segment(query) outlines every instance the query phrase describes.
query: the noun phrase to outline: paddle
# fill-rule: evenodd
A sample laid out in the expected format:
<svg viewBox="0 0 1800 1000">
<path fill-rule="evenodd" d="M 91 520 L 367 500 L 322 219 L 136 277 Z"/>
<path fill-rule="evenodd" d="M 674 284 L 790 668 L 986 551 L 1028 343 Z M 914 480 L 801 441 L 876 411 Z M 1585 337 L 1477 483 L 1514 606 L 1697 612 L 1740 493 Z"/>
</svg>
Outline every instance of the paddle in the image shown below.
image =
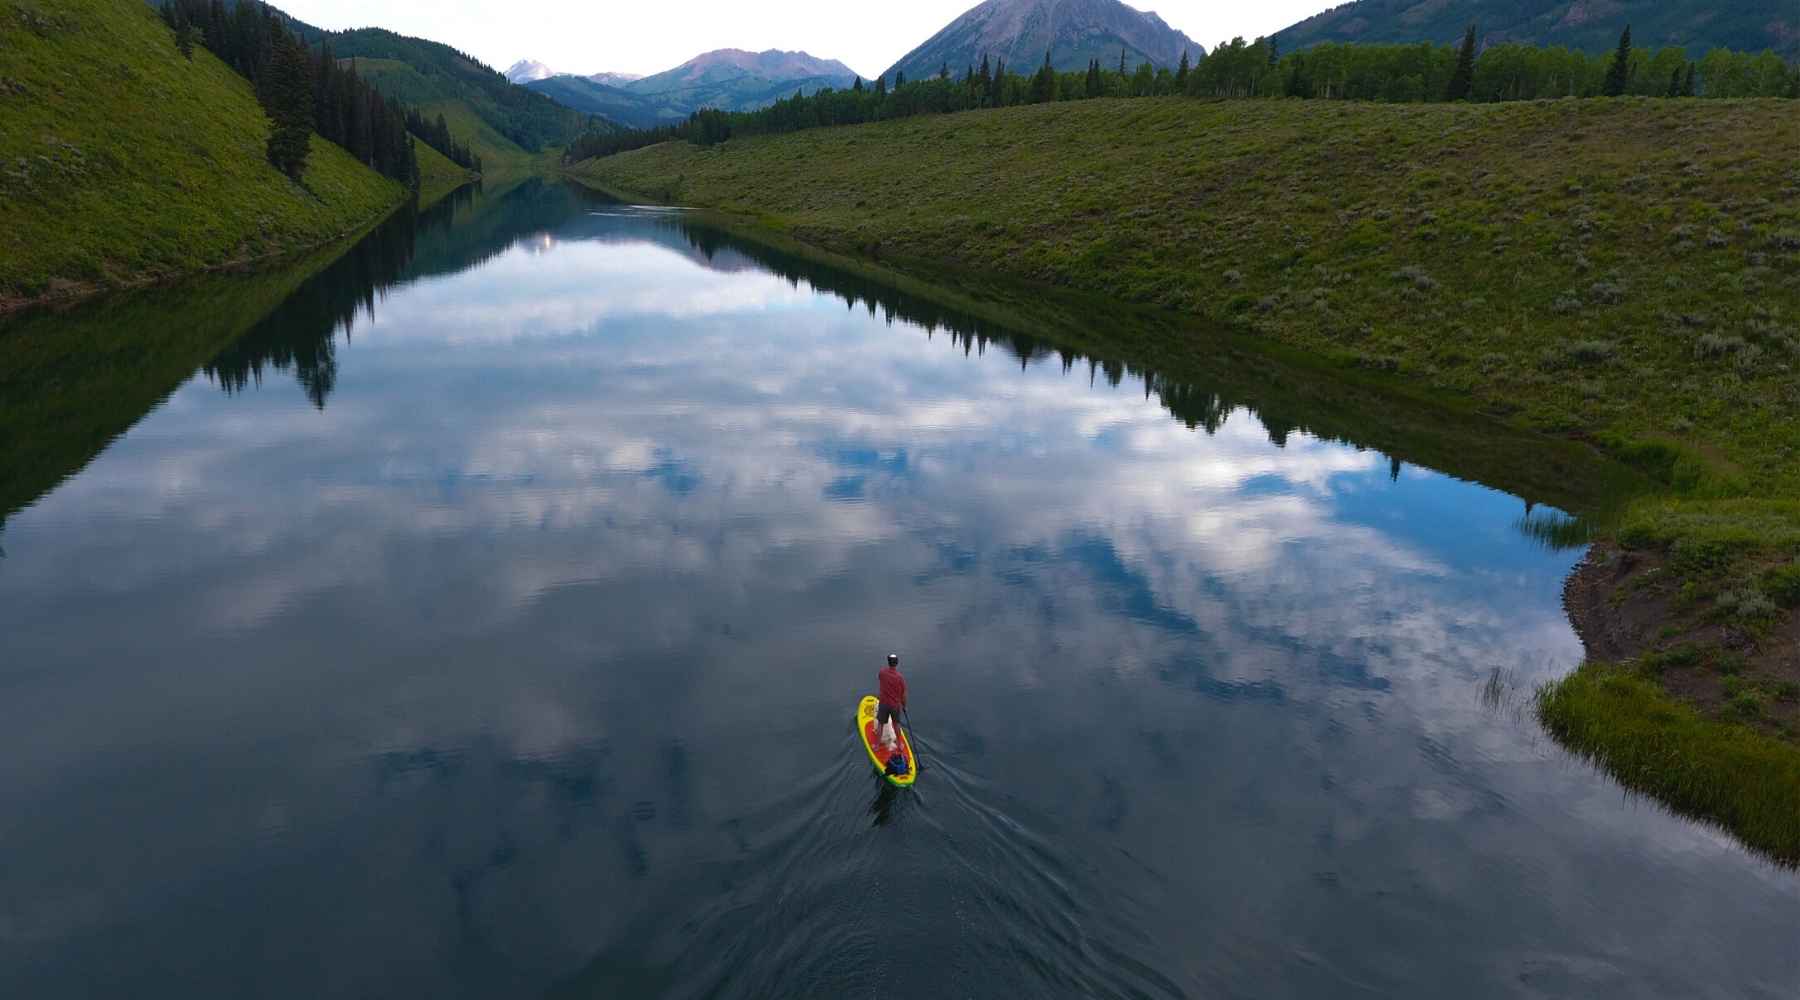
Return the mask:
<svg viewBox="0 0 1800 1000">
<path fill-rule="evenodd" d="M 913 735 L 913 729 L 907 709 L 903 708 L 902 715 L 906 729 L 905 735 L 907 744 L 912 748 L 915 768 L 919 773 L 924 770 L 922 758 L 919 754 L 919 749 Z"/>
</svg>

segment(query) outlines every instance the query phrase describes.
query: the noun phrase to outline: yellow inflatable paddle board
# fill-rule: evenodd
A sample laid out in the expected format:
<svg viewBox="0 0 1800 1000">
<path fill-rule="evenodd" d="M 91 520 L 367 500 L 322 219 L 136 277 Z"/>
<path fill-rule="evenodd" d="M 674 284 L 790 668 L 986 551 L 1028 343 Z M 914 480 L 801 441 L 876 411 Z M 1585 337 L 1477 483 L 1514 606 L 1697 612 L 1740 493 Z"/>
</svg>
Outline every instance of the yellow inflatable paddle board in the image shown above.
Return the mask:
<svg viewBox="0 0 1800 1000">
<path fill-rule="evenodd" d="M 891 750 L 882 748 L 876 722 L 878 700 L 876 696 L 870 695 L 863 698 L 859 704 L 856 716 L 857 729 L 863 745 L 877 772 L 882 774 L 888 782 L 898 787 L 910 787 L 914 782 L 917 771 L 917 761 L 907 735 L 896 719 L 896 748 Z M 906 763 L 905 773 L 901 775 L 888 773 L 889 758 L 903 756 Z"/>
</svg>

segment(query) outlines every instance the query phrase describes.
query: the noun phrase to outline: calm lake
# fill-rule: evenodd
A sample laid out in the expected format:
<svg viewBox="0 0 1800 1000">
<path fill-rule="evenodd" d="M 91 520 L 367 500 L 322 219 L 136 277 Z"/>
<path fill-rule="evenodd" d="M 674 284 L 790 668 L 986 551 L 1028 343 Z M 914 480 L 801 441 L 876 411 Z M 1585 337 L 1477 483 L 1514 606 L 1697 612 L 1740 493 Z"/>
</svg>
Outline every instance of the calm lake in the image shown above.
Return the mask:
<svg viewBox="0 0 1800 1000">
<path fill-rule="evenodd" d="M 0 326 L 7 487 L 0 581 L 0 994 L 12 997 L 1782 997 L 1800 992 L 1800 883 L 1710 828 L 1668 814 L 1558 749 L 1532 717 L 1530 693 L 1581 658 L 1559 592 L 1581 549 L 1557 545 L 1558 497 L 1467 471 L 1405 453 L 1389 410 L 1308 403 L 1305 381 L 1279 374 L 1181 383 L 736 241 L 679 212 L 621 206 L 534 180 L 396 221 L 309 279 L 223 278 Z M 925 768 L 914 790 L 894 793 L 873 772 L 849 721 L 887 652 L 903 656 Z M 105 364 L 77 352 L 23 371 L 20 360 L 92 342 Z"/>
</svg>

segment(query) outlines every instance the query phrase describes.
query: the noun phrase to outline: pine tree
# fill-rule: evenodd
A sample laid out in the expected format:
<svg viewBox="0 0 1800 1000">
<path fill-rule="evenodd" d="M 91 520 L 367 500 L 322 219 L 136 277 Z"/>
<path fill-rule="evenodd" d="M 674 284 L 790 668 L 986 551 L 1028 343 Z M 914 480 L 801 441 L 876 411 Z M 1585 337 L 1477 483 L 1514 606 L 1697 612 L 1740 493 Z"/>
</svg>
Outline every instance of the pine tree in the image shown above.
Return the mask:
<svg viewBox="0 0 1800 1000">
<path fill-rule="evenodd" d="M 856 93 L 860 93 L 864 90 L 862 79 L 858 75 L 853 84 L 852 91 Z"/>
<path fill-rule="evenodd" d="M 896 91 L 905 86 L 906 81 L 905 72 L 896 70 L 894 88 Z"/>
<path fill-rule="evenodd" d="M 1685 72 L 1681 96 L 1691 98 L 1697 96 L 1696 75 L 1696 64 L 1689 61 Z"/>
<path fill-rule="evenodd" d="M 208 20 L 206 28 L 205 45 L 223 59 L 226 59 L 226 48 L 228 35 L 226 15 L 223 0 L 210 0 L 208 11 Z"/>
<path fill-rule="evenodd" d="M 1466 31 L 1455 68 L 1446 89 L 1445 100 L 1453 102 L 1467 100 L 1471 92 L 1476 55 L 1477 33 L 1475 25 L 1471 24 Z"/>
<path fill-rule="evenodd" d="M 272 125 L 267 147 L 268 158 L 272 164 L 295 180 L 302 178 L 310 148 L 313 114 L 309 60 L 304 46 L 282 25 L 277 25 L 272 40 L 273 48 L 260 90 L 264 110 Z"/>
<path fill-rule="evenodd" d="M 1127 75 L 1126 50 L 1122 45 L 1119 63 L 1119 72 L 1121 76 Z"/>
<path fill-rule="evenodd" d="M 1310 79 L 1307 74 L 1305 58 L 1304 53 L 1297 53 L 1291 59 L 1291 69 L 1286 81 L 1285 90 L 1286 96 L 1296 98 L 1306 98 L 1311 96 L 1310 92 L 1311 88 Z"/>
<path fill-rule="evenodd" d="M 939 76 L 941 80 L 948 80 L 950 76 L 950 71 L 946 60 L 941 67 Z"/>
<path fill-rule="evenodd" d="M 1187 51 L 1183 50 L 1175 76 L 1175 83 L 1178 90 L 1185 91 L 1186 82 L 1191 68 Z"/>
<path fill-rule="evenodd" d="M 1608 97 L 1618 97 L 1624 95 L 1630 80 L 1632 44 L 1631 37 L 1631 29 L 1628 24 L 1621 36 L 1617 50 L 1605 76 L 1602 93 Z"/>
<path fill-rule="evenodd" d="M 321 43 L 313 68 L 315 129 L 322 137 L 335 142 L 341 140 L 343 132 L 341 110 L 342 101 L 338 68 L 328 43 Z"/>
<path fill-rule="evenodd" d="M 1683 72 L 1681 67 L 1676 67 L 1672 72 L 1666 94 L 1670 98 L 1677 98 L 1681 96 L 1682 86 Z"/>
<path fill-rule="evenodd" d="M 1056 100 L 1056 77 L 1052 64 L 1050 51 L 1046 50 L 1044 62 L 1032 80 L 1031 97 L 1032 103 L 1047 103 Z"/>
<path fill-rule="evenodd" d="M 193 58 L 193 49 L 198 35 L 188 20 L 186 8 L 172 0 L 163 0 L 159 7 L 159 14 L 166 26 L 172 31 L 178 52 L 190 62 Z"/>
<path fill-rule="evenodd" d="M 884 76 L 877 78 L 875 89 L 875 95 L 879 98 L 885 98 L 887 94 L 887 88 Z"/>
</svg>

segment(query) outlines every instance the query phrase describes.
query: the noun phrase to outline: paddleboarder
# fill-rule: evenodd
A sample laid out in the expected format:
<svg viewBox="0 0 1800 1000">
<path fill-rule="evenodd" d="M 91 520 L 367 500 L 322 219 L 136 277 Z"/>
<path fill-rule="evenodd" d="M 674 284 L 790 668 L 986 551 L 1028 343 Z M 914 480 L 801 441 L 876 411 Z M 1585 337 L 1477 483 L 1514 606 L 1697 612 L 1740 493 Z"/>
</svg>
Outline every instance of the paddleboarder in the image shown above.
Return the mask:
<svg viewBox="0 0 1800 1000">
<path fill-rule="evenodd" d="M 878 672 L 879 703 L 876 717 L 877 731 L 881 736 L 883 749 L 892 749 L 895 745 L 894 731 L 898 724 L 900 714 L 907 706 L 907 694 L 906 683 L 899 670 L 899 658 L 897 654 L 889 653 L 886 666 Z"/>
</svg>

